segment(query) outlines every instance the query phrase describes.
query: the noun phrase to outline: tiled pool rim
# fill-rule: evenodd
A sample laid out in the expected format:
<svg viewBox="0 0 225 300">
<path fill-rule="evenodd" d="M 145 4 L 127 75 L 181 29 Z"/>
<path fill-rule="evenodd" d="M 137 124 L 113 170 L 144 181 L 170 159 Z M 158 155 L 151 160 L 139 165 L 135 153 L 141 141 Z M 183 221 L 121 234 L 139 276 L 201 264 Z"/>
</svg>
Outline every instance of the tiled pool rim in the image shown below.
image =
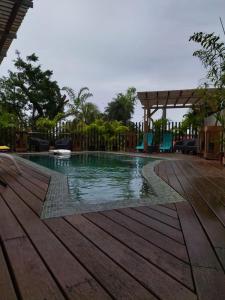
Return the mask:
<svg viewBox="0 0 225 300">
<path fill-rule="evenodd" d="M 44 219 L 56 217 L 60 217 L 68 215 L 116 209 L 127 207 L 134 207 L 146 205 L 168 203 L 184 201 L 186 200 L 166 183 L 155 173 L 154 169 L 156 165 L 165 159 L 154 157 L 157 160 L 147 163 L 142 169 L 142 175 L 151 186 L 155 195 L 151 195 L 151 199 L 139 201 L 133 200 L 113 201 L 105 203 L 93 204 L 94 205 L 82 203 L 78 205 L 70 196 L 68 185 L 67 176 L 63 174 L 32 162 L 16 154 L 16 159 L 30 166 L 51 177 L 46 197 L 41 214 L 41 218 Z M 140 153 L 130 153 L 106 152 L 102 152 L 117 155 L 122 155 L 143 157 L 147 157 L 151 158 L 151 156 L 147 156 Z M 99 151 L 87 151 L 83 152 L 75 152 L 71 155 L 90 153 L 102 153 Z M 23 156 L 31 154 L 34 155 L 50 155 L 47 153 L 24 153 Z"/>
</svg>

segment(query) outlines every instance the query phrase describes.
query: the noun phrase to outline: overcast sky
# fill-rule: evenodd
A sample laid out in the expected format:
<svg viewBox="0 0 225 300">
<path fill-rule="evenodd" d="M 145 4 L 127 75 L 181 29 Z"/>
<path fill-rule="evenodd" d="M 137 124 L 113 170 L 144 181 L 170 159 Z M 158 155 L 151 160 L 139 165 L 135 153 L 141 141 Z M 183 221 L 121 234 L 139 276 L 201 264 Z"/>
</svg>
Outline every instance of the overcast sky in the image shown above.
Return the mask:
<svg viewBox="0 0 225 300">
<path fill-rule="evenodd" d="M 136 87 L 137 91 L 144 91 L 178 89 L 194 88 L 198 86 L 205 73 L 201 63 L 191 55 L 197 46 L 188 41 L 191 34 L 200 31 L 217 33 L 224 39 L 219 19 L 221 17 L 225 24 L 225 0 L 66 0 L 62 1 L 56 0 L 34 0 L 34 8 L 30 9 L 18 33 L 18 38 L 13 43 L 0 68 L 0 76 L 7 74 L 7 70 L 12 68 L 12 61 L 15 57 L 15 49 L 20 50 L 22 57 L 34 52 L 38 55 L 43 68 L 48 68 L 54 71 L 54 79 L 58 81 L 60 87 L 67 86 L 71 87 L 77 91 L 82 87 L 87 86 L 94 95 L 91 101 L 97 104 L 102 111 L 117 93 L 123 92 L 130 86 Z M 178 109 L 169 111 L 168 117 L 174 121 L 180 120 L 184 111 Z M 143 112 L 139 103 L 136 108 L 134 120 L 141 121 L 143 117 Z"/>
</svg>

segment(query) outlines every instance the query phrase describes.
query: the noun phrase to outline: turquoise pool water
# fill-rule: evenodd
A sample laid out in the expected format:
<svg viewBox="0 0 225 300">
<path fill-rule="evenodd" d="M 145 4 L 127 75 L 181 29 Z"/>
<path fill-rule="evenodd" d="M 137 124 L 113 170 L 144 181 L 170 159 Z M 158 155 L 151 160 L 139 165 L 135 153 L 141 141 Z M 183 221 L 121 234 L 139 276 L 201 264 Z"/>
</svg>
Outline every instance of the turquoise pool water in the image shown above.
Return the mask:
<svg viewBox="0 0 225 300">
<path fill-rule="evenodd" d="M 146 183 L 141 174 L 141 170 L 144 165 L 154 160 L 152 158 L 147 158 L 123 155 L 116 155 L 104 153 L 86 153 L 84 154 L 77 154 L 73 155 L 68 159 L 61 158 L 57 156 L 49 155 L 27 155 L 23 157 L 43 166 L 62 173 L 66 175 L 68 179 L 68 184 L 70 193 L 75 201 L 88 204 L 94 204 L 125 200 L 142 200 L 150 197 L 154 193 L 150 185 Z"/>
</svg>

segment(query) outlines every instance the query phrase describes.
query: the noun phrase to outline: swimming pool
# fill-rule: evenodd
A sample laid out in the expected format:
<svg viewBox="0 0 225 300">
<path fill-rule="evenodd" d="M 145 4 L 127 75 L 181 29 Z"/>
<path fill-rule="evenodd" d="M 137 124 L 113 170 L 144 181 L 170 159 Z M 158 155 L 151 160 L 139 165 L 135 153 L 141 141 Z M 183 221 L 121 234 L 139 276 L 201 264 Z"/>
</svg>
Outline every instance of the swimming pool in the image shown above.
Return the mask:
<svg viewBox="0 0 225 300">
<path fill-rule="evenodd" d="M 154 161 L 153 159 L 141 157 L 122 155 L 116 155 L 104 153 L 85 153 L 73 155 L 69 158 L 65 158 L 52 155 L 27 155 L 26 158 L 36 163 L 52 170 L 60 172 L 67 176 L 69 191 L 74 202 L 89 204 L 95 204 L 115 201 L 134 200 L 139 201 L 150 197 L 154 192 L 151 186 L 146 181 L 142 175 L 141 172 L 142 167 L 148 163 Z"/>
<path fill-rule="evenodd" d="M 74 154 L 68 159 L 46 154 L 27 154 L 16 158 L 29 165 L 34 168 L 37 168 L 51 177 L 51 179 L 46 196 L 41 215 L 42 219 L 91 212 L 108 210 L 126 207 L 133 207 L 154 204 L 158 204 L 185 201 L 179 194 L 155 174 L 154 167 L 161 161 L 148 157 L 144 157 L 140 154 L 115 154 L 104 152 L 84 152 Z"/>
</svg>

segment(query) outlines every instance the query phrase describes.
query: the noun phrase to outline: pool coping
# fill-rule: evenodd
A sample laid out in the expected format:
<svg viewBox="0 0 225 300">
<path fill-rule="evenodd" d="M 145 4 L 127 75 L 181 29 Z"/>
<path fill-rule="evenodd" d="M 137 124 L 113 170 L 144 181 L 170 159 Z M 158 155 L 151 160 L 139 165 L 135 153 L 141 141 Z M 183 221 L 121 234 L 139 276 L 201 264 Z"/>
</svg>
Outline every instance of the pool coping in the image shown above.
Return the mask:
<svg viewBox="0 0 225 300">
<path fill-rule="evenodd" d="M 141 153 L 133 153 L 97 151 L 84 151 L 80 152 L 72 152 L 71 155 L 90 153 L 104 153 L 118 155 L 123 155 L 150 158 L 158 159 L 148 163 L 142 168 L 142 175 L 153 189 L 153 192 L 158 196 L 151 195 L 151 198 L 138 201 L 136 200 L 122 200 L 96 204 L 84 204 L 86 203 L 79 204 L 72 199 L 69 190 L 67 176 L 58 172 L 37 164 L 22 157 L 19 155 L 49 155 L 49 152 L 39 153 L 22 153 L 16 155 L 16 159 L 36 169 L 46 175 L 50 176 L 50 180 L 49 185 L 41 214 L 41 219 L 44 219 L 58 217 L 62 217 L 67 215 L 80 214 L 84 213 L 116 209 L 127 207 L 135 207 L 149 205 L 187 201 L 156 174 L 154 170 L 156 165 L 162 161 L 170 159 L 165 157 L 165 159 L 144 155 Z"/>
</svg>

